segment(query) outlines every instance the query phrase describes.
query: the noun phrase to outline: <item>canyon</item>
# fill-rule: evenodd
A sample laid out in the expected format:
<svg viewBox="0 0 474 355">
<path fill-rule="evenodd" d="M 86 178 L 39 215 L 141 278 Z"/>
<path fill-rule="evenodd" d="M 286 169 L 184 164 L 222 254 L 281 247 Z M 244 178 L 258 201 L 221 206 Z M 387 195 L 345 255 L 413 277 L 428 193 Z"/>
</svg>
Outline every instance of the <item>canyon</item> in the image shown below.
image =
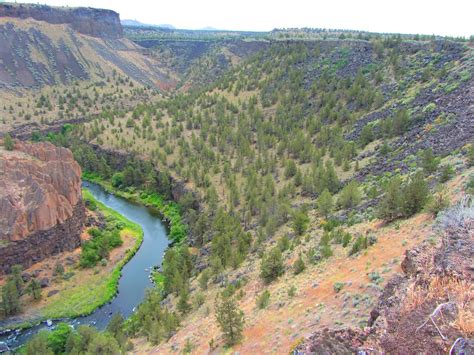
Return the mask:
<svg viewBox="0 0 474 355">
<path fill-rule="evenodd" d="M 109 10 L 1 3 L 0 8 L 0 135 L 14 137 L 13 151 L 0 146 L 0 274 L 8 274 L 15 263 L 27 268 L 44 260 L 54 294 L 37 302 L 20 292 L 25 308 L 48 302 L 70 309 L 87 303 L 97 311 L 41 314 L 42 320 L 90 314 L 97 329 L 103 329 L 122 303 L 122 316 L 128 317 L 127 345 L 119 335 L 115 340 L 123 353 L 216 353 L 220 352 L 317 354 L 342 353 L 461 353 L 472 347 L 472 249 L 474 174 L 474 39 L 316 29 L 290 29 L 265 32 L 199 31 L 121 25 L 118 13 Z M 81 194 L 81 176 L 102 201 L 113 200 L 112 208 L 143 227 L 144 243 L 133 259 L 127 259 L 132 243 L 140 243 L 140 227 L 133 234 L 122 218 L 110 223 L 110 212 L 96 211 L 98 205 L 85 189 Z M 241 335 L 229 340 L 218 317 L 219 302 L 231 300 Z M 94 303 L 93 293 L 104 294 L 103 289 L 88 280 L 105 279 L 112 269 L 122 284 L 107 299 Z M 110 256 L 96 253 L 111 241 L 116 226 L 125 243 Z M 74 250 L 75 258 L 66 265 L 65 276 L 53 274 L 62 252 Z M 79 262 L 97 236 L 89 269 Z M 147 244 L 147 237 L 162 229 L 159 245 Z M 82 302 L 68 288 L 72 283 L 81 286 Z M 138 263 L 141 252 L 147 254 L 146 262 Z M 436 307 L 444 304 L 442 320 Z M 169 228 L 165 230 L 157 219 L 165 220 Z M 153 282 L 155 287 L 147 293 L 144 289 Z M 128 208 L 120 209 L 124 197 Z"/>
</svg>

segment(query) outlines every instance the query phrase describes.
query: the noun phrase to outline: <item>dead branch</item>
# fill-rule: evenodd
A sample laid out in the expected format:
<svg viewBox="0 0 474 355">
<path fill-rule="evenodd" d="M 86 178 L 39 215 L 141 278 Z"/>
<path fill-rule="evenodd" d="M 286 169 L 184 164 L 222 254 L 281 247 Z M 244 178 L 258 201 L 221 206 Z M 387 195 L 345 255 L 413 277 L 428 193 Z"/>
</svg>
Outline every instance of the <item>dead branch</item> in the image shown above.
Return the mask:
<svg viewBox="0 0 474 355">
<path fill-rule="evenodd" d="M 440 304 L 439 304 L 429 316 L 427 320 L 416 329 L 416 333 L 417 332 L 422 328 L 430 321 L 434 326 L 437 330 L 442 339 L 445 340 L 447 339 L 442 333 L 438 326 L 437 325 L 434 319 L 438 312 L 442 313 L 442 309 L 445 307 L 455 305 L 453 306 L 457 306 L 452 302 L 448 302 Z"/>
<path fill-rule="evenodd" d="M 458 341 L 462 340 L 464 338 L 460 337 L 458 338 L 457 338 L 451 347 L 449 353 L 449 355 L 452 355 L 454 349 Z"/>
</svg>

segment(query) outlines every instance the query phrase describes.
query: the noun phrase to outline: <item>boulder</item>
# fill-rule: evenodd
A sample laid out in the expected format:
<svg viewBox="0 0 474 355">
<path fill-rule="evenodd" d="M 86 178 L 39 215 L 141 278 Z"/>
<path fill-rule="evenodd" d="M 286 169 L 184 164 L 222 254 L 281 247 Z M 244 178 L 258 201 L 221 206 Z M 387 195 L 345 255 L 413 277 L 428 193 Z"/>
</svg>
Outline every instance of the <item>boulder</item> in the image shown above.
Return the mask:
<svg viewBox="0 0 474 355">
<path fill-rule="evenodd" d="M 51 297 L 54 296 L 54 295 L 59 293 L 59 290 L 52 290 L 48 292 L 47 297 Z"/>
<path fill-rule="evenodd" d="M 29 282 L 31 279 L 32 278 L 30 274 L 26 272 L 24 272 L 21 276 L 24 282 Z"/>
<path fill-rule="evenodd" d="M 49 278 L 45 277 L 40 280 L 40 284 L 41 288 L 45 288 L 49 286 L 50 281 Z"/>
</svg>

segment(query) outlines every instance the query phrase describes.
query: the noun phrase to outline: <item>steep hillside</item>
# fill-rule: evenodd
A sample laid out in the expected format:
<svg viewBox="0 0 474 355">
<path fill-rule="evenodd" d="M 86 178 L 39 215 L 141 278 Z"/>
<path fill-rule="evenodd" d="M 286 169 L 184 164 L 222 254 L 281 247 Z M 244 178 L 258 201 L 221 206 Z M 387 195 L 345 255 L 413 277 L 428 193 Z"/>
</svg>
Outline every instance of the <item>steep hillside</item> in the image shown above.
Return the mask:
<svg viewBox="0 0 474 355">
<path fill-rule="evenodd" d="M 473 293 L 472 285 L 473 273 L 469 264 L 473 257 L 472 240 L 472 225 L 474 218 L 472 201 L 461 199 L 455 205 L 439 215 L 433 226 L 440 238 L 439 242 L 425 241 L 407 251 L 401 265 L 403 272 L 398 274 L 388 282 L 368 319 L 368 327 L 363 330 L 353 329 L 342 329 L 334 331 L 318 331 L 296 348 L 305 354 L 361 351 L 383 353 L 437 353 L 466 354 L 474 351 L 474 344 L 471 339 L 474 325 L 472 305 Z"/>
<path fill-rule="evenodd" d="M 323 191 L 316 180 L 320 161 L 332 160 L 341 180 L 356 176 L 361 181 L 371 173 L 377 175 L 400 168 L 405 174 L 419 151 L 430 146 L 436 154 L 446 154 L 470 142 L 472 138 L 472 50 L 451 42 L 407 42 L 387 44 L 362 41 L 305 42 L 275 43 L 228 73 L 210 91 L 140 106 L 123 117 L 116 117 L 113 124 L 100 125 L 100 121 L 90 123 L 85 133 L 89 139 L 96 137 L 107 146 L 149 155 L 159 164 L 175 172 L 204 194 L 215 183 L 216 194 L 238 210 L 243 196 L 232 186 L 248 179 L 249 167 L 262 178 L 271 173 L 280 188 L 285 182 L 294 184 L 293 178 L 299 174 L 301 181 L 296 187 L 307 197 Z M 217 167 L 222 162 L 228 165 L 229 172 Z M 236 190 L 234 199 L 229 190 Z"/>
<path fill-rule="evenodd" d="M 118 20 L 118 14 L 108 10 L 103 10 L 76 8 L 56 8 L 32 5 L 15 5 L 4 3 L 0 5 L 0 81 L 0 126 L 2 131 L 14 129 L 19 135 L 26 133 L 29 137 L 34 130 L 53 130 L 68 122 L 80 122 L 111 108 L 134 106 L 141 101 L 145 101 L 159 90 L 174 87 L 177 83 L 172 74 L 167 74 L 155 59 L 147 55 L 145 50 L 122 36 L 122 28 Z M 120 95 L 120 104 L 114 103 Z"/>
<path fill-rule="evenodd" d="M 100 155 L 92 160 L 94 153 L 84 148 L 75 150 L 77 159 L 91 171 L 106 171 L 107 164 L 119 173 L 101 176 L 114 179 L 121 188 L 161 187 L 167 175 L 182 181 L 202 199 L 204 213 L 190 208 L 188 197 L 182 200 L 189 226 L 190 256 L 179 247 L 171 249 L 163 267 L 167 308 L 181 315 L 181 328 L 176 334 L 157 318 L 156 327 L 172 338 L 156 348 L 137 340 L 138 349 L 154 352 L 167 352 L 194 346 L 197 353 L 222 347 L 228 340 L 221 337 L 213 312 L 216 296 L 231 297 L 243 311 L 246 322 L 239 351 L 260 353 L 291 350 L 300 340 L 323 328 L 355 328 L 367 325 L 368 315 L 389 279 L 399 272 L 404 251 L 430 238 L 433 220 L 430 214 L 419 214 L 427 207 L 435 214 L 448 203 L 446 195 L 465 194 L 471 178 L 474 150 L 471 146 L 473 136 L 473 84 L 472 49 L 460 43 L 445 40 L 414 41 L 388 37 L 384 39 L 273 42 L 229 71 L 207 89 L 137 106 L 133 111 L 106 121 L 100 118 L 78 128 L 73 135 L 111 150 L 125 151 L 136 158 L 120 166 Z M 135 332 L 153 343 L 163 342 L 168 336 L 157 336 L 142 322 Z M 180 268 L 187 258 L 193 261 L 193 269 Z M 143 312 L 157 301 L 150 297 L 143 306 Z"/>
<path fill-rule="evenodd" d="M 3 88 L 21 93 L 21 89 L 38 88 L 46 85 L 63 84 L 70 84 L 77 80 L 105 80 L 114 70 L 142 84 L 157 87 L 163 82 L 169 81 L 165 74 L 161 72 L 152 59 L 146 57 L 136 45 L 124 38 L 112 39 L 87 36 L 72 30 L 69 25 L 55 24 L 29 19 L 23 20 L 7 17 L 0 17 L 0 29 L 2 33 L 0 40 L 1 55 L 3 60 L 0 69 L 0 81 Z"/>
</svg>

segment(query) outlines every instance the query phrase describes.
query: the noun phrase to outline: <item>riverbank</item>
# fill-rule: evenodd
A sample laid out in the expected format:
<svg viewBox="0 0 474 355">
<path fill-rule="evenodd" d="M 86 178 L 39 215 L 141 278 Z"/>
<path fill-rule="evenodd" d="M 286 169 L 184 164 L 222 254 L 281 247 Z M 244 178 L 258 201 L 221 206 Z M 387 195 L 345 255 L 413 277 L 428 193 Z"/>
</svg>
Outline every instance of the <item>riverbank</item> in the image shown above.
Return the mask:
<svg viewBox="0 0 474 355">
<path fill-rule="evenodd" d="M 81 252 L 81 247 L 70 253 L 63 253 L 33 267 L 27 271 L 32 274 L 36 270 L 48 270 L 58 263 L 66 264 L 63 276 L 54 278 L 49 286 L 44 289 L 42 298 L 37 301 L 32 300 L 27 296 L 23 296 L 23 313 L 15 317 L 12 322 L 5 322 L 1 329 L 12 329 L 27 328 L 48 319 L 74 318 L 90 314 L 95 310 L 110 301 L 116 295 L 122 268 L 137 252 L 143 240 L 143 230 L 139 225 L 129 220 L 117 212 L 98 201 L 94 197 L 88 190 L 83 189 L 83 197 L 86 204 L 95 206 L 95 210 L 103 216 L 108 223 L 113 223 L 121 226 L 120 233 L 123 243 L 122 245 L 110 251 L 109 260 L 106 265 L 100 265 L 89 269 L 79 267 L 77 262 L 73 265 L 66 265 L 68 260 L 77 260 Z M 88 238 L 85 231 L 83 237 Z"/>
<path fill-rule="evenodd" d="M 132 202 L 156 209 L 163 217 L 168 225 L 169 229 L 169 233 L 168 238 L 175 244 L 179 244 L 184 243 L 186 239 L 187 229 L 183 221 L 180 207 L 175 201 L 167 201 L 160 195 L 154 192 L 147 192 L 132 188 L 128 188 L 125 190 L 114 187 L 111 182 L 102 178 L 99 175 L 87 172 L 83 172 L 83 179 L 85 180 L 99 185 L 108 192 L 126 199 Z"/>
<path fill-rule="evenodd" d="M 187 232 L 186 226 L 183 222 L 180 206 L 175 201 L 167 201 L 161 196 L 154 192 L 146 192 L 133 188 L 128 188 L 126 191 L 113 186 L 111 182 L 94 173 L 83 172 L 83 179 L 100 186 L 108 192 L 126 199 L 134 203 L 141 204 L 147 207 L 156 209 L 163 217 L 167 224 L 169 229 L 168 237 L 174 245 L 181 245 L 186 242 Z M 153 282 L 158 289 L 163 289 L 165 278 L 163 274 L 159 271 L 156 270 L 152 272 Z"/>
</svg>

